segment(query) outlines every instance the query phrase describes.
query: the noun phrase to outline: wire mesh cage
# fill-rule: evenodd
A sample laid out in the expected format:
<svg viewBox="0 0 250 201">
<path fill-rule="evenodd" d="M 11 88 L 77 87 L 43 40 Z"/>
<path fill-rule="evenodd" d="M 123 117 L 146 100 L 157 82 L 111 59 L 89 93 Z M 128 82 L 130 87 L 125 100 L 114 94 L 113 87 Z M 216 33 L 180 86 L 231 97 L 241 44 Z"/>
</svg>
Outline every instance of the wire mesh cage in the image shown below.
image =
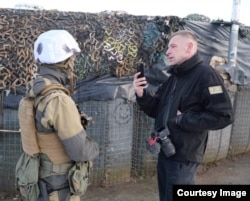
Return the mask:
<svg viewBox="0 0 250 201">
<path fill-rule="evenodd" d="M 230 150 L 229 155 L 231 156 L 250 151 L 250 106 L 249 102 L 250 98 L 250 86 L 239 86 L 237 92 L 235 96 L 235 120 L 232 126 L 232 133 L 230 141 Z"/>
</svg>

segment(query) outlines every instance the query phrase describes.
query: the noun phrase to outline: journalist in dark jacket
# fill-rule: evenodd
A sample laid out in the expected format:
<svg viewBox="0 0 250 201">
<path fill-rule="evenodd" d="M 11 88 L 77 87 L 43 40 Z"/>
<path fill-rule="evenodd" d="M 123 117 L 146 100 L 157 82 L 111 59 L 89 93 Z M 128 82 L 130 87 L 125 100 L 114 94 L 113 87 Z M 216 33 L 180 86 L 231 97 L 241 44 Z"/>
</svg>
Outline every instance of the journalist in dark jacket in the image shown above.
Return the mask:
<svg viewBox="0 0 250 201">
<path fill-rule="evenodd" d="M 197 39 L 194 33 L 186 30 L 182 30 L 175 33 L 171 36 L 166 54 L 170 67 L 168 71 L 170 76 L 158 89 L 154 96 L 146 90 L 147 86 L 146 77 L 138 78 L 140 73 L 135 74 L 133 83 L 136 94 L 137 102 L 142 110 L 149 116 L 155 119 L 154 129 L 158 130 L 168 126 L 170 133 L 169 137 L 175 148 L 175 154 L 169 157 L 165 156 L 161 150 L 158 157 L 157 171 L 158 173 L 158 184 L 160 201 L 172 201 L 172 184 L 195 184 L 194 180 L 198 165 L 202 162 L 207 143 L 208 131 L 213 130 L 221 129 L 229 125 L 233 122 L 233 110 L 230 98 L 224 85 L 221 76 L 211 67 L 204 64 L 197 51 Z M 146 86 L 140 86 L 145 83 Z"/>
</svg>

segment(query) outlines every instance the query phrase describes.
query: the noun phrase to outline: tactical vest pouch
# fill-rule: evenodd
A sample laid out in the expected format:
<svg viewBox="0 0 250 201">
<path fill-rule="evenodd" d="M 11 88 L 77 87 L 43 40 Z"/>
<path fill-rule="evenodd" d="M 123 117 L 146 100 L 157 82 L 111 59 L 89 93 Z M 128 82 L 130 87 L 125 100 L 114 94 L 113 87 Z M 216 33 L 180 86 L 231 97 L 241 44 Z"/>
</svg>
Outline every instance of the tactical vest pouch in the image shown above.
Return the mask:
<svg viewBox="0 0 250 201">
<path fill-rule="evenodd" d="M 78 162 L 69 170 L 68 177 L 70 188 L 70 190 L 73 195 L 77 195 L 81 196 L 82 195 L 86 192 L 88 185 L 89 179 L 90 167 L 89 162 Z"/>
<path fill-rule="evenodd" d="M 18 191 L 20 191 L 21 195 L 22 201 L 36 201 L 38 198 L 40 192 L 39 189 L 38 185 L 39 167 L 39 157 L 37 156 L 32 157 L 25 153 L 22 153 L 16 165 L 15 173 L 16 185 Z"/>
</svg>

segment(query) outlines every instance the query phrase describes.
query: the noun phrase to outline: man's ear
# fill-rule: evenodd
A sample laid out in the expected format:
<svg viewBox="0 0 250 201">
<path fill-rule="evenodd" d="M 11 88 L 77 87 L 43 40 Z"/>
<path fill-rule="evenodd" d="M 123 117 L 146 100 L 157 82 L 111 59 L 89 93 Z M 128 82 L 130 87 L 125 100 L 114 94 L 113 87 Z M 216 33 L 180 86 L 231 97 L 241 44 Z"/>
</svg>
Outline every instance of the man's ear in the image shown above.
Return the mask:
<svg viewBox="0 0 250 201">
<path fill-rule="evenodd" d="M 192 42 L 188 42 L 187 47 L 188 52 L 192 52 L 194 48 L 194 44 Z"/>
</svg>

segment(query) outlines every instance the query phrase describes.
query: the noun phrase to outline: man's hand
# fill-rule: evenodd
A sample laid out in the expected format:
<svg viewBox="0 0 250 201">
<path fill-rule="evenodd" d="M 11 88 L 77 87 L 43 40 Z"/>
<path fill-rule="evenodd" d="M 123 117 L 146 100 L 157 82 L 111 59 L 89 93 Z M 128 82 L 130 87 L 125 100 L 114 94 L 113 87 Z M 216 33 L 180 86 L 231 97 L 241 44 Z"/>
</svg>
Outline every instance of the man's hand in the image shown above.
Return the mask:
<svg viewBox="0 0 250 201">
<path fill-rule="evenodd" d="M 136 96 L 142 97 L 143 95 L 143 90 L 148 87 L 148 84 L 145 77 L 139 78 L 138 77 L 140 74 L 140 72 L 139 72 L 135 74 L 134 77 L 133 85 L 135 92 L 138 95 Z"/>
</svg>

